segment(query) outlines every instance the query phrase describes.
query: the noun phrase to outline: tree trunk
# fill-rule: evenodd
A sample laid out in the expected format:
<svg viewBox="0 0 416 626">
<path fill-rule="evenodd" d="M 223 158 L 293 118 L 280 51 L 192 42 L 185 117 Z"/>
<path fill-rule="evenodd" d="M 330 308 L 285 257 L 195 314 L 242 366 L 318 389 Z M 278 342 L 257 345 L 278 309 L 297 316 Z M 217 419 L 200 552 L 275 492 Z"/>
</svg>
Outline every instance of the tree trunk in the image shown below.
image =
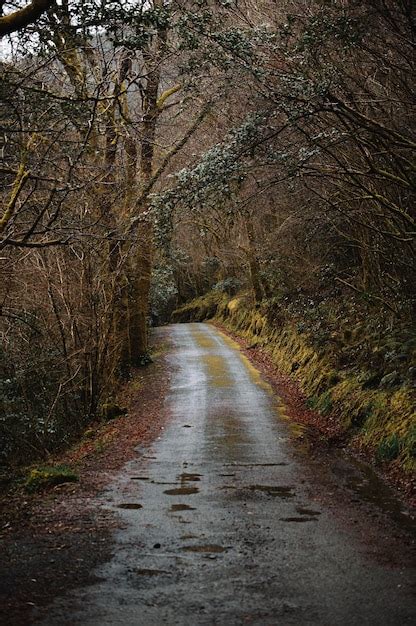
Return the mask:
<svg viewBox="0 0 416 626">
<path fill-rule="evenodd" d="M 152 241 L 153 229 L 150 221 L 145 221 L 141 225 L 134 262 L 131 274 L 132 278 L 129 291 L 129 302 L 128 306 L 129 316 L 129 348 L 131 363 L 135 367 L 145 364 L 149 361 L 148 352 L 148 334 L 147 321 L 149 313 L 149 303 L 153 252 L 152 247 Z"/>
<path fill-rule="evenodd" d="M 247 234 L 248 246 L 248 250 L 247 252 L 252 286 L 256 302 L 260 302 L 263 300 L 264 294 L 263 288 L 261 280 L 259 266 L 256 253 L 254 232 L 252 222 L 250 216 L 246 215 L 244 219 Z"/>
<path fill-rule="evenodd" d="M 129 297 L 129 337 L 131 362 L 133 366 L 145 364 L 149 361 L 148 350 L 148 337 L 147 320 L 149 313 L 150 290 L 153 254 L 153 228 L 152 219 L 147 213 L 149 207 L 147 195 L 136 209 L 143 218 L 139 225 L 139 229 L 131 271 L 131 281 Z M 152 177 L 154 156 L 154 147 L 157 121 L 159 112 L 157 103 L 160 78 L 160 66 L 153 53 L 149 52 L 144 57 L 148 67 L 147 83 L 144 94 L 143 105 L 144 112 L 140 150 L 140 181 L 142 188 L 146 189 Z"/>
</svg>

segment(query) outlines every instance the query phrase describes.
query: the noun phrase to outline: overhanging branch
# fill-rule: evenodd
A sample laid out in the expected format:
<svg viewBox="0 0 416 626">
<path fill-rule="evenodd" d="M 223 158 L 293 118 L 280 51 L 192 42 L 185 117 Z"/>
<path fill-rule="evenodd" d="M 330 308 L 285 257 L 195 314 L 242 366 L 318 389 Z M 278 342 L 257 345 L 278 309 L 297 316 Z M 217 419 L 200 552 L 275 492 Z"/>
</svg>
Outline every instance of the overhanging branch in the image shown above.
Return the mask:
<svg viewBox="0 0 416 626">
<path fill-rule="evenodd" d="M 0 17 L 0 38 L 22 29 L 33 23 L 45 12 L 53 5 L 55 0 L 34 0 L 25 7 L 21 9 L 4 16 Z"/>
</svg>

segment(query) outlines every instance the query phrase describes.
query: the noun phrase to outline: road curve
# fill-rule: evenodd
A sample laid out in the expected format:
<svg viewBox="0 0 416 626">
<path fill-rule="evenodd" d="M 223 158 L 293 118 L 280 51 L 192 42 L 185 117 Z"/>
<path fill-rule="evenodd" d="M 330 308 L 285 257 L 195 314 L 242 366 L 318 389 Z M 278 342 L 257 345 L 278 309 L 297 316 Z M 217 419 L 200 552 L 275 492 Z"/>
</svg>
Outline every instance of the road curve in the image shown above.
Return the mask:
<svg viewBox="0 0 416 626">
<path fill-rule="evenodd" d="M 114 558 L 97 572 L 100 581 L 90 587 L 77 590 L 51 606 L 43 623 L 49 626 L 58 624 L 159 626 L 163 624 L 187 626 L 276 625 L 357 625 L 399 626 L 416 622 L 416 614 L 411 593 L 412 571 L 407 567 L 392 568 L 374 561 L 326 507 L 311 500 L 298 455 L 294 454 L 288 422 L 279 418 L 278 405 L 268 386 L 228 338 L 206 323 L 169 326 L 174 348 L 169 356 L 172 374 L 167 402 L 173 417 L 152 448 L 141 452 L 136 461 L 130 462 L 103 497 L 103 506 L 118 510 L 125 523 L 123 529 L 116 532 Z"/>
</svg>

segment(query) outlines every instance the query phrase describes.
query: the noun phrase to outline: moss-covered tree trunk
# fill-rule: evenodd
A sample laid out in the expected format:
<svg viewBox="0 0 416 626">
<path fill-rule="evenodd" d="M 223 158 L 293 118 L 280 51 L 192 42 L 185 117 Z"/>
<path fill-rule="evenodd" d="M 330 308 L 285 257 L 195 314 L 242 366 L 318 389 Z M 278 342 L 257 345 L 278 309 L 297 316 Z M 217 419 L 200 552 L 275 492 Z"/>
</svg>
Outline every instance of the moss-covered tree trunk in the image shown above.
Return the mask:
<svg viewBox="0 0 416 626">
<path fill-rule="evenodd" d="M 127 375 L 130 369 L 131 359 L 130 351 L 129 296 L 129 281 L 127 260 L 131 251 L 128 244 L 119 237 L 124 214 L 128 212 L 133 201 L 137 164 L 137 150 L 134 140 L 128 135 L 124 139 L 123 145 L 126 157 L 126 179 L 124 189 L 124 204 L 118 205 L 118 212 L 115 212 L 113 206 L 109 206 L 106 212 L 106 219 L 110 221 L 112 228 L 109 228 L 109 267 L 112 280 L 114 316 L 113 329 L 113 340 L 117 347 L 115 353 L 118 359 L 118 369 L 122 376 Z M 116 109 L 120 108 L 123 112 L 123 120 L 129 120 L 129 113 L 126 95 L 122 94 L 123 86 L 131 70 L 131 61 L 125 51 L 121 59 L 117 80 L 114 84 L 113 94 L 114 99 L 107 112 L 105 164 L 106 168 L 106 182 L 115 183 L 114 173 L 116 172 L 117 154 L 117 146 L 120 139 L 117 129 Z"/>
<path fill-rule="evenodd" d="M 148 359 L 148 336 L 147 321 L 149 313 L 149 299 L 151 279 L 152 263 L 152 226 L 150 222 L 145 222 L 141 224 L 140 233 L 137 244 L 137 249 L 134 259 L 131 275 L 129 290 L 128 304 L 129 322 L 129 351 L 131 363 L 134 366 L 143 365 Z"/>
<path fill-rule="evenodd" d="M 147 321 L 149 313 L 150 290 L 153 253 L 153 230 L 152 217 L 148 214 L 149 206 L 147 194 L 145 192 L 140 203 L 136 208 L 139 217 L 141 216 L 135 248 L 135 252 L 132 257 L 132 264 L 130 278 L 129 305 L 129 346 L 131 362 L 133 366 L 144 364 L 148 359 L 148 338 Z M 143 55 L 148 71 L 143 101 L 143 113 L 142 136 L 140 147 L 140 182 L 142 189 L 148 188 L 153 173 L 154 149 L 157 121 L 159 113 L 158 102 L 158 94 L 160 79 L 160 57 L 167 33 L 159 33 L 155 45 L 155 49 L 148 49 Z"/>
<path fill-rule="evenodd" d="M 248 247 L 247 253 L 250 272 L 250 277 L 256 302 L 260 302 L 264 296 L 264 292 L 261 280 L 260 271 L 257 256 L 255 245 L 255 238 L 253 226 L 251 218 L 247 213 L 244 218 L 247 235 Z"/>
</svg>

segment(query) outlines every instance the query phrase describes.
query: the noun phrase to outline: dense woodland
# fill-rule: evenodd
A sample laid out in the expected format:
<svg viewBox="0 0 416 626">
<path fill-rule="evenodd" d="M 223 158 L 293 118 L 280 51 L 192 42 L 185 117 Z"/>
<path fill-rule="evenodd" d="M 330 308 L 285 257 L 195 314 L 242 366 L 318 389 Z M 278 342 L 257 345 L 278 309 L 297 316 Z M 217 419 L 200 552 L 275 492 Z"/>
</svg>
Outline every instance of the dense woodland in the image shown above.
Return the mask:
<svg viewBox="0 0 416 626">
<path fill-rule="evenodd" d="M 113 398 L 120 382 L 149 361 L 148 326 L 168 322 L 174 309 L 210 291 L 224 298 L 240 297 L 246 308 L 261 314 L 275 331 L 289 323 L 318 351 L 324 352 L 334 372 L 352 372 L 363 388 L 395 396 L 405 417 L 385 446 L 385 456 L 394 460 L 406 440 L 406 461 L 415 456 L 414 396 L 416 380 L 415 278 L 416 274 L 415 77 L 416 9 L 412 0 L 264 0 L 40 1 L 1 2 L 0 119 L 2 144 L 0 237 L 2 273 L 0 301 L 1 463 L 18 463 L 41 457 L 72 442 Z M 368 414 L 361 414 L 354 426 L 362 425 Z"/>
</svg>

